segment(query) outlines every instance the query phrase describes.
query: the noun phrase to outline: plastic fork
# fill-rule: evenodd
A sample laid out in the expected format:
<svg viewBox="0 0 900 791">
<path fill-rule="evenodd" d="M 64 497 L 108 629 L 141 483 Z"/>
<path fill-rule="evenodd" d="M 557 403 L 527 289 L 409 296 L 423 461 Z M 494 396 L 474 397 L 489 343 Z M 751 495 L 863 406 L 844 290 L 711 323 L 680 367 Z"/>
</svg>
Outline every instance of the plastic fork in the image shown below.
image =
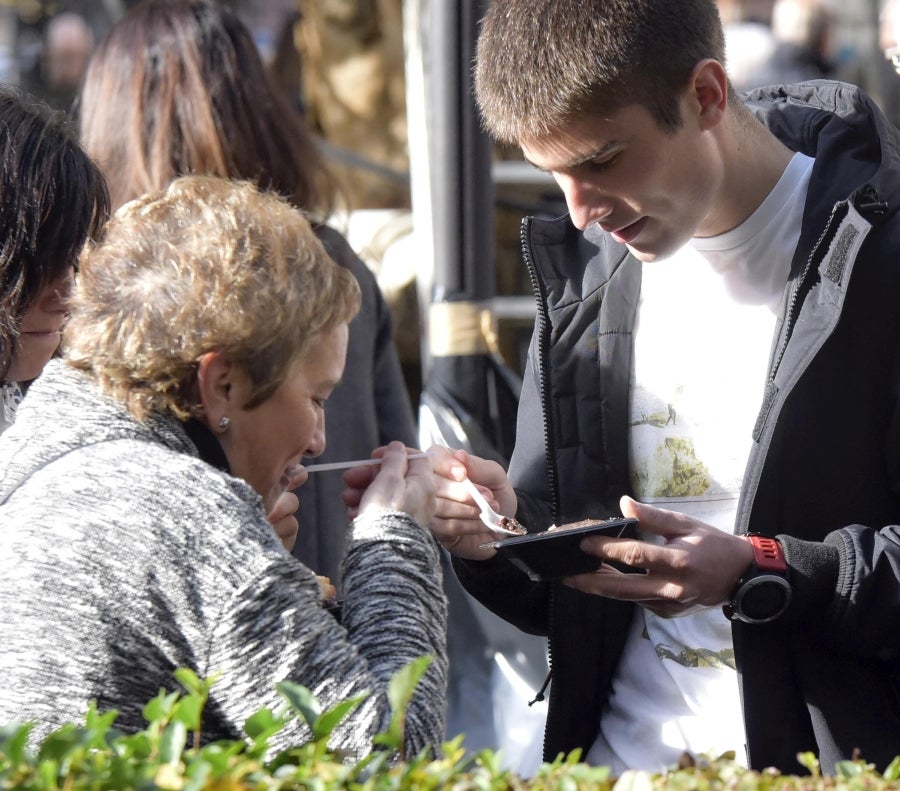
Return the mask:
<svg viewBox="0 0 900 791">
<path fill-rule="evenodd" d="M 480 509 L 480 517 L 482 522 L 493 532 L 504 535 L 511 536 L 521 535 L 520 533 L 506 528 L 501 525 L 508 520 L 493 510 L 476 486 L 470 479 L 466 478 L 463 481 L 473 499 Z"/>
</svg>

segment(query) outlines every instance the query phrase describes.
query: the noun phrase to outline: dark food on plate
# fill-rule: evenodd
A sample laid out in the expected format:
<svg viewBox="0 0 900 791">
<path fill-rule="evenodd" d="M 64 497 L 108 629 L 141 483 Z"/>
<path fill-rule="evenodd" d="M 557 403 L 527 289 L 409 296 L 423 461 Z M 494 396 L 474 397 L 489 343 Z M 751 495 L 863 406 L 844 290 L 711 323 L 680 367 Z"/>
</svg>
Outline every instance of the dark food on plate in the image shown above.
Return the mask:
<svg viewBox="0 0 900 791">
<path fill-rule="evenodd" d="M 519 535 L 523 535 L 527 532 L 524 526 L 512 517 L 503 516 L 500 521 L 499 526 L 500 527 L 506 530 L 517 533 Z"/>
</svg>

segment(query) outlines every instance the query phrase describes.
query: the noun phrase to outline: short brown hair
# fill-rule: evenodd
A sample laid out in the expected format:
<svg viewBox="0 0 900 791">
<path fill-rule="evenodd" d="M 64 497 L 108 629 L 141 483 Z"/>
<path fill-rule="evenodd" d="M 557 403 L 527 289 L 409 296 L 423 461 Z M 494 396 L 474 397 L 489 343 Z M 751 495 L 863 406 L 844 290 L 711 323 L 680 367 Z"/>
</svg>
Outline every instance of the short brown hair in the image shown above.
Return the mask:
<svg viewBox="0 0 900 791">
<path fill-rule="evenodd" d="M 139 420 L 153 411 L 170 412 L 182 420 L 191 413 L 198 359 L 208 351 L 217 351 L 247 372 L 254 385 L 248 409 L 266 400 L 299 364 L 315 353 L 320 336 L 355 316 L 361 297 L 354 276 L 331 260 L 304 215 L 279 196 L 259 191 L 253 184 L 195 175 L 177 179 L 164 191 L 150 194 L 123 206 L 110 221 L 102 241 L 82 253 L 80 275 L 72 303 L 72 318 L 65 334 L 65 357 L 72 366 L 92 373 L 104 391 L 124 402 Z"/>
<path fill-rule="evenodd" d="M 487 131 L 501 142 L 512 143 L 549 134 L 581 113 L 610 113 L 634 102 L 645 106 L 663 128 L 674 129 L 680 125 L 679 101 L 694 66 L 703 59 L 712 58 L 724 63 L 724 36 L 715 0 L 492 0 L 482 23 L 476 51 L 475 82 L 476 97 Z"/>
</svg>

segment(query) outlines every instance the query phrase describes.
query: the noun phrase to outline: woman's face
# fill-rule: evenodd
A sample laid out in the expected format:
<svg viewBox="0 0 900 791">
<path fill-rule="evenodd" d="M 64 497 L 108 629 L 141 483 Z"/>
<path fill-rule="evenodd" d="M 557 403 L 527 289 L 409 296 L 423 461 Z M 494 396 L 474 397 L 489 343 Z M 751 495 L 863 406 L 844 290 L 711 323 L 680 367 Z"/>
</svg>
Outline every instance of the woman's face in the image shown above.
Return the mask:
<svg viewBox="0 0 900 791">
<path fill-rule="evenodd" d="M 268 510 L 291 483 L 288 470 L 299 463 L 302 456 L 317 456 L 325 450 L 325 423 L 324 404 L 343 374 L 348 340 L 348 328 L 345 322 L 323 337 L 316 354 L 294 371 L 268 399 L 253 409 L 229 408 L 224 411 L 230 421 L 229 428 L 217 435 L 228 460 L 232 474 L 245 480 L 262 496 Z M 237 372 L 234 387 L 235 405 L 241 405 L 249 399 L 240 390 L 250 386 L 248 377 Z"/>
<path fill-rule="evenodd" d="M 68 302 L 73 283 L 73 269 L 67 269 L 64 275 L 44 286 L 26 312 L 22 320 L 16 351 L 5 377 L 9 381 L 23 382 L 32 380 L 39 375 L 58 347 L 61 339 L 61 332 L 67 318 Z"/>
</svg>

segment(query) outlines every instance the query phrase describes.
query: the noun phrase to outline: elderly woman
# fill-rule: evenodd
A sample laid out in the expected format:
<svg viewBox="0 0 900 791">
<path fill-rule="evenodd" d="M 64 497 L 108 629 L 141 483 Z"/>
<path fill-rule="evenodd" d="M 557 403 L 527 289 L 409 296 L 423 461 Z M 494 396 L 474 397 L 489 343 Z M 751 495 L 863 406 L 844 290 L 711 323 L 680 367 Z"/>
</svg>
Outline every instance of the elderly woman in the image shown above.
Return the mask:
<svg viewBox="0 0 900 791">
<path fill-rule="evenodd" d="M 329 259 L 306 219 L 282 199 L 249 185 L 207 177 L 183 177 L 164 190 L 127 204 L 112 218 L 102 242 L 83 255 L 63 359 L 51 361 L 21 407 L 17 421 L 0 439 L 0 670 L 0 721 L 37 721 L 36 736 L 82 715 L 88 700 L 121 712 L 116 724 L 129 731 L 143 726 L 141 707 L 163 687 L 174 687 L 173 669 L 188 666 L 202 676 L 222 673 L 212 692 L 202 734 L 208 740 L 239 737 L 246 717 L 261 707 L 280 705 L 274 684 L 285 677 L 308 687 L 326 707 L 367 690 L 373 694 L 336 730 L 334 745 L 357 757 L 371 750 L 371 737 L 388 725 L 387 681 L 396 670 L 424 653 L 435 657 L 407 710 L 406 749 L 412 752 L 442 739 L 446 664 L 444 636 L 446 614 L 436 545 L 424 525 L 435 511 L 434 481 L 429 458 L 410 460 L 400 442 L 387 446 L 380 470 L 366 491 L 348 535 L 342 625 L 323 606 L 317 576 L 285 551 L 265 517 L 274 502 L 294 482 L 300 457 L 320 454 L 325 445 L 324 404 L 342 375 L 350 322 L 360 303 L 354 276 Z M 307 737 L 304 724 L 294 721 L 272 744 L 281 748 Z"/>
<path fill-rule="evenodd" d="M 251 32 L 235 12 L 216 0 L 146 0 L 131 5 L 92 55 L 78 107 L 83 144 L 105 172 L 115 208 L 147 192 L 160 190 L 179 175 L 200 174 L 252 181 L 283 196 L 318 221 L 330 215 L 338 202 L 337 185 L 304 120 L 286 103 L 271 84 Z M 314 229 L 333 259 L 354 274 L 362 292 L 361 308 L 350 325 L 345 375 L 328 402 L 329 442 L 321 461 L 356 459 L 395 439 L 413 446 L 418 441 L 413 411 L 393 340 L 392 316 L 374 276 L 337 230 L 318 222 Z M 298 517 L 302 525 L 293 554 L 319 573 L 336 577 L 345 548 L 341 474 L 315 475 L 301 491 Z"/>
<path fill-rule="evenodd" d="M 86 240 L 98 233 L 109 213 L 109 199 L 102 174 L 50 109 L 9 86 L 0 86 L 0 434 L 12 423 L 28 383 L 38 376 L 58 347 L 67 311 L 66 303 L 77 256 Z"/>
</svg>

